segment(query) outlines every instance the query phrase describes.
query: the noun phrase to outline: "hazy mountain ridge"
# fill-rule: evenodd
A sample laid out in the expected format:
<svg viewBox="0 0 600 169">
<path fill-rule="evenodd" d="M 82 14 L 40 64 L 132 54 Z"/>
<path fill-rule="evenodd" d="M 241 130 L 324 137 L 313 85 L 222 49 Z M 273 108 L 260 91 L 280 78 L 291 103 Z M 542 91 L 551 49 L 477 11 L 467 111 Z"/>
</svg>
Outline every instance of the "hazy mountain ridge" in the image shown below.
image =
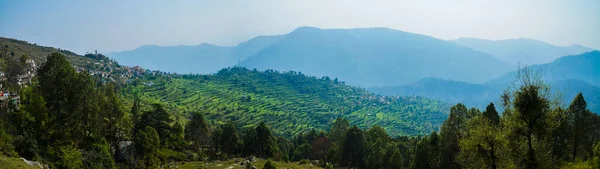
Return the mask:
<svg viewBox="0 0 600 169">
<path fill-rule="evenodd" d="M 188 46 L 184 45 L 176 46 L 163 46 L 147 45 L 131 50 L 119 52 L 111 52 L 106 55 L 116 59 L 121 65 L 136 66 L 140 66 L 154 70 L 160 70 L 165 72 L 182 73 L 199 73 L 204 74 L 215 73 L 220 69 L 232 66 L 251 55 L 279 40 L 281 36 L 259 36 L 241 43 L 236 46 L 221 46 L 205 43 L 195 46 Z"/>
<path fill-rule="evenodd" d="M 577 55 L 571 55 L 562 57 L 557 59 L 550 63 L 530 66 L 531 69 L 541 74 L 543 79 L 547 81 L 567 80 L 572 79 L 576 79 L 581 80 L 596 86 L 600 86 L 600 51 L 595 50 L 593 51 L 584 53 Z M 517 72 L 513 71 L 499 77 L 486 83 L 495 84 L 504 84 L 511 81 L 514 77 Z"/>
<path fill-rule="evenodd" d="M 600 77 L 600 51 L 593 51 L 578 55 L 566 56 L 560 58 L 551 63 L 539 65 L 534 65 L 530 67 L 534 72 L 539 72 L 544 80 L 551 86 L 554 93 L 562 95 L 563 104 L 568 105 L 575 95 L 580 92 L 585 96 L 588 104 L 588 108 L 594 112 L 600 112 L 600 89 L 597 84 Z M 452 103 L 462 103 L 482 109 L 491 102 L 498 103 L 501 94 L 510 84 L 515 77 L 515 72 L 510 72 L 490 82 L 483 84 L 476 84 L 437 78 L 429 78 L 423 79 L 414 84 L 399 86 L 392 86 L 377 88 L 370 88 L 370 92 L 380 93 L 386 95 L 398 95 L 421 96 L 433 99 L 443 100 Z"/>
<path fill-rule="evenodd" d="M 548 43 L 532 39 L 522 38 L 517 39 L 495 40 L 491 40 L 471 38 L 460 38 L 451 41 L 462 46 L 468 47 L 478 51 L 490 54 L 502 60 L 510 63 L 514 65 L 530 65 L 547 63 L 563 56 L 580 54 L 594 50 L 580 45 L 560 46 L 553 45 Z"/>
<path fill-rule="evenodd" d="M 288 34 L 278 43 L 272 45 L 243 61 L 240 66 L 262 70 L 271 69 L 284 71 L 289 70 L 300 71 L 309 75 L 337 77 L 351 84 L 366 86 L 380 86 L 406 84 L 414 82 L 422 78 L 431 77 L 440 77 L 463 81 L 482 82 L 513 69 L 511 65 L 486 54 L 442 40 L 427 36 L 385 28 L 330 29 L 322 29 L 310 27 L 301 27 Z M 467 63 L 473 66 L 462 66 Z"/>
</svg>

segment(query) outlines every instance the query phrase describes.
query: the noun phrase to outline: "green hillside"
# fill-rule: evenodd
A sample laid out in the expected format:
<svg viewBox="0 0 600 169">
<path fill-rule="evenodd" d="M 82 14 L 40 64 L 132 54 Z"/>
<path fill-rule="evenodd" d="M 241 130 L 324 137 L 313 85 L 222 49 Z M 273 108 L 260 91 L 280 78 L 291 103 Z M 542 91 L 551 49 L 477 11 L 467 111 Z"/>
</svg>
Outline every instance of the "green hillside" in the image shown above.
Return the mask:
<svg viewBox="0 0 600 169">
<path fill-rule="evenodd" d="M 151 81 L 152 85 L 139 83 L 124 88 L 125 96 L 131 99 L 136 87 L 142 94 L 140 99 L 147 103 L 161 102 L 171 109 L 183 114 L 194 111 L 199 111 L 207 115 L 207 119 L 213 123 L 223 123 L 232 120 L 247 127 L 251 127 L 263 121 L 270 125 L 278 135 L 289 137 L 314 128 L 327 131 L 334 119 L 340 116 L 347 118 L 351 123 L 361 127 L 377 125 L 383 126 L 392 136 L 425 134 L 438 129 L 440 125 L 447 116 L 447 105 L 441 102 L 418 97 L 387 97 L 372 94 L 363 89 L 352 87 L 335 79 L 310 77 L 297 72 L 259 71 L 236 67 L 222 70 L 213 75 L 150 75 L 143 79 Z"/>
<path fill-rule="evenodd" d="M 88 63 L 96 62 L 93 58 L 83 57 L 75 53 L 68 50 L 59 49 L 51 47 L 42 46 L 25 41 L 8 38 L 0 37 L 0 51 L 4 54 L 10 55 L 18 57 L 23 55 L 27 55 L 30 58 L 34 60 L 39 64 L 46 61 L 46 57 L 50 54 L 54 52 L 59 52 L 65 55 L 70 62 L 75 65 L 80 66 L 86 65 Z"/>
</svg>

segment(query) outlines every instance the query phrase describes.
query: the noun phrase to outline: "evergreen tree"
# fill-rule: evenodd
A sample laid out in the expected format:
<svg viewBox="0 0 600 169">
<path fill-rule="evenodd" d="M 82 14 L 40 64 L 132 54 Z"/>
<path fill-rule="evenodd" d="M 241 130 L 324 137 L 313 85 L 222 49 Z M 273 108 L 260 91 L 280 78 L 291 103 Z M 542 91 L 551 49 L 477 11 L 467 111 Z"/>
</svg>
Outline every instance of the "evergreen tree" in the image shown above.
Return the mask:
<svg viewBox="0 0 600 169">
<path fill-rule="evenodd" d="M 254 145 L 251 145 L 255 148 L 255 152 L 258 157 L 267 158 L 274 158 L 278 157 L 279 153 L 279 151 L 276 138 L 272 135 L 271 131 L 266 125 L 263 121 L 255 128 L 255 140 L 253 141 Z"/>
<path fill-rule="evenodd" d="M 239 134 L 238 133 L 235 125 L 233 122 L 229 122 L 229 123 L 222 125 L 222 132 L 220 142 L 220 147 L 222 147 L 222 151 L 227 154 L 233 156 L 237 155 L 239 153 L 238 151 L 240 144 Z"/>
<path fill-rule="evenodd" d="M 356 168 L 365 168 L 364 160 L 365 161 L 364 157 L 365 149 L 365 138 L 363 132 L 354 124 L 346 133 L 342 146 L 340 158 L 341 159 L 340 164 L 347 167 L 351 168 L 355 167 Z"/>
<path fill-rule="evenodd" d="M 570 128 L 571 138 L 569 139 L 571 147 L 570 146 L 572 161 L 574 161 L 578 157 L 590 157 L 592 153 L 588 146 L 593 145 L 589 142 L 591 142 L 591 132 L 593 125 L 590 120 L 592 115 L 586 109 L 586 102 L 581 92 L 574 99 L 567 110 L 567 117 Z"/>
<path fill-rule="evenodd" d="M 136 134 L 134 141 L 136 159 L 137 163 L 136 164 L 137 168 L 158 168 L 160 164 L 159 155 L 160 143 L 160 139 L 158 134 L 156 130 L 150 126 L 147 126 L 139 130 Z"/>
<path fill-rule="evenodd" d="M 385 153 L 385 149 L 388 144 L 391 140 L 387 134 L 384 129 L 379 126 L 375 126 L 367 130 L 365 135 L 366 141 L 366 153 L 365 151 L 366 156 L 365 160 L 367 168 L 383 168 L 387 161 L 384 161 L 383 157 Z"/>
<path fill-rule="evenodd" d="M 490 120 L 492 124 L 497 125 L 500 123 L 500 118 L 493 103 L 491 103 L 485 108 L 487 109 L 483 112 L 483 116 Z"/>
<path fill-rule="evenodd" d="M 163 147 L 168 145 L 168 138 L 170 137 L 172 129 L 170 123 L 174 122 L 170 117 L 169 113 L 165 110 L 163 106 L 159 104 L 153 104 L 153 109 L 149 111 L 144 112 L 141 117 L 135 128 L 138 130 L 143 129 L 148 126 L 156 130 L 159 136 L 161 145 Z"/>
<path fill-rule="evenodd" d="M 459 141 L 463 137 L 466 130 L 466 124 L 468 116 L 468 111 L 465 105 L 459 103 L 451 108 L 449 118 L 442 124 L 440 134 L 442 138 L 442 153 L 441 166 L 451 169 L 456 169 L 460 168 L 460 166 L 455 159 L 456 155 L 460 152 Z"/>
<path fill-rule="evenodd" d="M 334 122 L 329 132 L 329 138 L 334 142 L 342 141 L 343 139 L 343 138 L 347 132 L 348 128 L 350 127 L 349 123 L 346 119 L 342 118 L 337 118 Z"/>
<path fill-rule="evenodd" d="M 207 145 L 210 139 L 210 131 L 209 127 L 204 118 L 202 114 L 198 112 L 193 112 L 195 113 L 192 113 L 191 117 L 185 128 L 185 138 L 186 140 L 191 142 L 194 149 L 195 150 L 199 150 L 203 145 Z"/>
</svg>

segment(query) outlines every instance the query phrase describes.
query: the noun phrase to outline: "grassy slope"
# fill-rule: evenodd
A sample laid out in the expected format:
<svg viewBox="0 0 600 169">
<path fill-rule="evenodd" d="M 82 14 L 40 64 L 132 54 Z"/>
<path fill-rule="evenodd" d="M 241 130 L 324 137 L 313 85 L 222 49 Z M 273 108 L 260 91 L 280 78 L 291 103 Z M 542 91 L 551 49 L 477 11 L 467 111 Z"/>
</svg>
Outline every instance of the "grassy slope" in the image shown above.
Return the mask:
<svg viewBox="0 0 600 169">
<path fill-rule="evenodd" d="M 18 158 L 14 158 L 10 157 L 0 156 L 0 169 L 36 169 L 36 167 L 30 166 L 28 165 L 22 160 Z"/>
<path fill-rule="evenodd" d="M 235 159 L 231 159 L 233 160 L 225 161 L 218 161 L 207 164 L 204 162 L 197 161 L 183 164 L 183 165 L 178 166 L 178 168 L 183 169 L 195 169 L 202 168 L 225 169 L 242 169 L 245 167 L 240 166 L 239 163 L 235 163 Z M 291 162 L 289 163 L 273 161 L 275 164 L 277 168 L 286 169 L 284 168 L 291 169 L 320 169 L 320 167 L 314 166 L 307 164 L 300 165 L 298 162 Z M 255 162 L 251 164 L 255 166 L 258 168 L 263 168 L 264 165 L 266 161 L 267 160 L 259 159 Z"/>
<path fill-rule="evenodd" d="M 252 71 L 242 68 L 223 69 L 215 75 L 204 75 L 189 77 L 162 76 L 161 78 L 151 79 L 155 84 L 151 86 L 138 85 L 142 93 L 142 100 L 147 103 L 159 102 L 165 104 L 172 110 L 182 113 L 193 111 L 199 111 L 207 115 L 207 119 L 214 124 L 221 123 L 232 120 L 244 127 L 251 127 L 263 121 L 270 125 L 277 134 L 288 137 L 307 131 L 314 128 L 327 131 L 334 119 L 342 114 L 353 124 L 363 127 L 365 124 L 369 126 L 378 125 L 383 126 L 392 136 L 425 134 L 437 129 L 446 117 L 447 104 L 436 101 L 414 97 L 385 97 L 372 94 L 364 90 L 321 78 L 310 77 L 296 73 L 287 73 Z M 134 90 L 130 87 L 125 88 L 126 92 Z M 131 93 L 127 93 L 126 97 L 131 98 Z"/>
</svg>

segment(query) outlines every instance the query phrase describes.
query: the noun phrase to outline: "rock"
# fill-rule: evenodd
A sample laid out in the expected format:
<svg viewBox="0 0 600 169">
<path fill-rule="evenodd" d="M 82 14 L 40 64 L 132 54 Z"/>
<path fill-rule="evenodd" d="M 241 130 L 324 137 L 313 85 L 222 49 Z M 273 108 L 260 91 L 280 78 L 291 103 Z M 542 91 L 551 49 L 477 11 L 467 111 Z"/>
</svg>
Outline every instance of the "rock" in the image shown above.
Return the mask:
<svg viewBox="0 0 600 169">
<path fill-rule="evenodd" d="M 30 166 L 37 167 L 44 169 L 48 168 L 48 166 L 46 165 L 44 165 L 36 161 L 30 161 L 24 158 L 19 158 L 22 160 L 28 165 Z"/>
</svg>

